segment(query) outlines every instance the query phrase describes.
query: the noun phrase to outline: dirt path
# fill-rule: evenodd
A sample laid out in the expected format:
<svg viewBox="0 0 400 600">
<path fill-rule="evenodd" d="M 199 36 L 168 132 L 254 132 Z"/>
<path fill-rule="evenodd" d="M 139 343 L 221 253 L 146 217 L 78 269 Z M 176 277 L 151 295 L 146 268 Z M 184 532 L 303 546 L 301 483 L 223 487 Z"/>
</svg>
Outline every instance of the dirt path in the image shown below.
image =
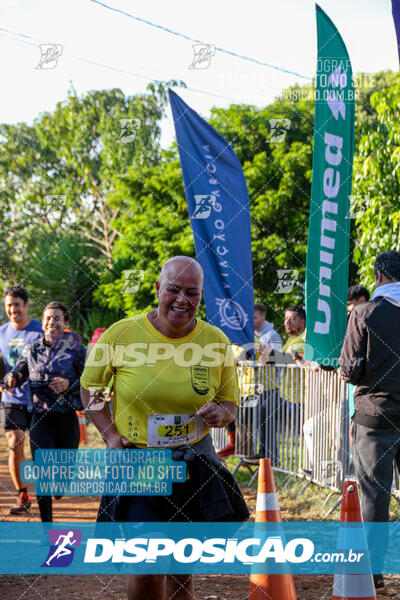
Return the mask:
<svg viewBox="0 0 400 600">
<path fill-rule="evenodd" d="M 126 576 L 75 575 L 0 575 L 0 600 L 63 600 L 74 599 L 97 600 L 126 600 Z M 249 576 L 233 575 L 217 575 L 211 576 L 197 575 L 195 579 L 196 600 L 248 600 Z M 53 503 L 54 521 L 62 522 L 95 521 L 99 499 L 91 497 L 67 497 Z M 295 576 L 295 584 L 298 600 L 329 600 L 332 595 L 332 576 Z M 6 458 L 0 460 L 0 521 L 15 521 L 17 518 L 8 514 L 9 507 L 15 502 L 15 496 L 9 478 Z M 32 522 L 40 520 L 36 502 L 33 502 L 30 514 L 20 518 Z M 246 489 L 245 496 L 251 510 L 255 509 L 255 495 L 252 490 Z"/>
<path fill-rule="evenodd" d="M 126 577 L 122 576 L 36 575 L 0 575 L 0 598 L 6 600 L 51 600 L 56 599 L 115 600 L 126 600 Z M 202 576 L 195 576 L 195 587 L 198 600 L 246 600 L 248 592 L 248 576 Z M 96 517 L 99 499 L 91 497 L 65 497 L 58 501 L 53 501 L 54 521 L 93 521 Z M 325 577 L 296 577 L 296 586 L 299 600 L 321 600 L 330 589 L 329 583 Z M 13 521 L 17 519 L 8 513 L 9 507 L 15 502 L 15 496 L 9 479 L 7 461 L 3 458 L 0 462 L 0 521 Z M 31 522 L 40 520 L 37 504 L 33 502 L 30 514 L 22 518 Z M 255 500 L 254 493 L 246 490 L 246 499 L 250 507 L 254 509 Z M 31 492 L 34 499 L 32 486 Z"/>
</svg>

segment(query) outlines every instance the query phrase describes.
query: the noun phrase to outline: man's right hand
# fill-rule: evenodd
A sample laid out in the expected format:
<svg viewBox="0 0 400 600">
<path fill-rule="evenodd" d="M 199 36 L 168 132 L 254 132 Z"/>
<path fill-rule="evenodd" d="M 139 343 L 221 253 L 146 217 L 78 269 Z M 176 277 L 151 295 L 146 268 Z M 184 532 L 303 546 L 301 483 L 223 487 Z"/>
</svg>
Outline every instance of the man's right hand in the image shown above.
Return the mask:
<svg viewBox="0 0 400 600">
<path fill-rule="evenodd" d="M 132 446 L 132 442 L 128 439 L 117 432 L 110 432 L 107 436 L 103 436 L 106 443 L 107 449 L 121 449 L 128 448 Z"/>
</svg>

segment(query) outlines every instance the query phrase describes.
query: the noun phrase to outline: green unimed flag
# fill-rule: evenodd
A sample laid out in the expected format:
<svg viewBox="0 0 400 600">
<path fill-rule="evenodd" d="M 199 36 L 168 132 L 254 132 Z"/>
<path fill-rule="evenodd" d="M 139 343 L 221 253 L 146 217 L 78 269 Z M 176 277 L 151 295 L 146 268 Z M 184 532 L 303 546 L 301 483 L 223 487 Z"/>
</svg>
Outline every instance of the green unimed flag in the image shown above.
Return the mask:
<svg viewBox="0 0 400 600">
<path fill-rule="evenodd" d="M 318 58 L 315 97 L 314 142 L 313 165 L 306 273 L 306 302 L 307 330 L 305 350 L 305 358 L 336 367 L 346 329 L 350 222 L 349 217 L 349 197 L 351 193 L 354 140 L 354 93 L 351 64 L 346 47 L 336 27 L 320 7 L 316 5 L 318 41 Z"/>
</svg>

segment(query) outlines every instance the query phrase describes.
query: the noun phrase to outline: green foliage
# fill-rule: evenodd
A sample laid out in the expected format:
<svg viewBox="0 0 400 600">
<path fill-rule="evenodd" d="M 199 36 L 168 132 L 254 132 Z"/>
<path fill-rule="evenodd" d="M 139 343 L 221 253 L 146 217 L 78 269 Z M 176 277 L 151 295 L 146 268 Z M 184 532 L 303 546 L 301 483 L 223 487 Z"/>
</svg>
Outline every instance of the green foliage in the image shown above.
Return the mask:
<svg viewBox="0 0 400 600">
<path fill-rule="evenodd" d="M 113 272 L 104 275 L 102 284 L 95 294 L 96 299 L 112 309 L 122 305 L 128 316 L 155 306 L 155 292 L 154 283 L 157 278 L 161 264 L 176 253 L 194 256 L 194 248 L 179 162 L 175 152 L 163 152 L 160 164 L 153 168 L 149 167 L 138 168 L 134 165 L 119 181 L 116 192 L 110 200 L 111 206 L 119 208 L 119 216 L 114 223 L 121 235 L 116 242 L 113 257 L 114 263 Z M 124 270 L 143 270 L 146 274 L 136 294 L 123 293 L 125 282 Z"/>
<path fill-rule="evenodd" d="M 400 74 L 389 74 L 390 84 L 371 94 L 369 98 L 371 109 L 375 111 L 373 128 L 371 118 L 356 148 L 354 168 L 353 195 L 358 195 L 366 199 L 360 203 L 365 210 L 360 212 L 355 224 L 357 240 L 354 250 L 354 259 L 359 268 L 359 279 L 370 288 L 374 286 L 373 263 L 378 253 L 390 249 L 400 250 L 400 110 Z"/>
<path fill-rule="evenodd" d="M 118 233 L 110 224 L 116 213 L 108 207 L 107 196 L 113 192 L 116 178 L 133 164 L 153 166 L 159 162 L 159 123 L 164 113 L 166 96 L 163 86 L 151 84 L 150 93 L 126 97 L 120 89 L 91 91 L 81 97 L 72 88 L 66 100 L 57 104 L 53 112 L 44 112 L 29 126 L 24 123 L 0 126 L 1 145 L 0 150 L 0 212 L 10 237 L 10 245 L 1 241 L 7 278 L 17 280 L 23 272 L 24 256 L 13 251 L 23 237 L 23 249 L 28 252 L 35 248 L 38 231 L 43 230 L 50 235 L 78 233 L 85 243 L 98 249 L 105 258 L 108 268 L 112 266 L 111 256 L 113 242 Z"/>
<path fill-rule="evenodd" d="M 40 319 L 44 308 L 50 301 L 60 301 L 66 304 L 70 310 L 72 328 L 80 334 L 85 342 L 89 340 L 95 328 L 109 325 L 118 318 L 124 316 L 116 311 L 107 311 L 93 303 L 93 293 L 99 284 L 99 276 L 97 270 L 96 260 L 98 252 L 87 247 L 82 240 L 77 237 L 66 236 L 57 238 L 50 238 L 43 233 L 38 241 L 36 250 L 27 260 L 27 277 L 23 282 L 29 291 L 31 308 L 31 314 Z"/>
<path fill-rule="evenodd" d="M 226 109 L 213 109 L 210 122 L 231 144 L 243 166 L 250 198 L 255 299 L 266 303 L 268 316 L 281 330 L 284 306 L 304 301 L 305 265 L 312 169 L 314 110 L 312 88 L 308 86 L 295 86 L 283 92 L 282 96 L 264 108 L 234 104 Z M 120 306 L 121 298 L 125 310 L 129 315 L 154 305 L 154 282 L 163 261 L 175 254 L 193 254 L 192 236 L 189 225 L 177 151 L 174 144 L 170 151 L 162 153 L 161 160 L 156 166 L 139 170 L 134 166 L 118 182 L 110 204 L 121 211 L 115 225 L 122 235 L 116 241 L 113 257 L 117 278 L 107 274 L 95 297 L 109 307 Z M 357 74 L 356 131 L 356 151 L 354 171 L 354 193 L 376 195 L 375 185 L 380 181 L 381 193 L 394 200 L 398 184 L 398 172 L 392 162 L 398 160 L 394 145 L 399 127 L 396 113 L 391 114 L 392 137 L 387 136 L 383 106 L 379 108 L 378 97 L 389 95 L 393 102 L 396 98 L 398 75 L 390 72 L 371 75 Z M 375 243 L 382 248 L 398 246 L 399 215 L 391 210 L 377 222 L 377 204 L 366 215 L 362 225 L 352 223 L 352 251 L 357 262 L 350 261 L 350 283 L 371 282 L 364 263 Z M 121 296 L 124 269 L 140 269 L 145 271 L 145 281 L 136 294 Z M 277 294 L 277 269 L 291 269 L 299 272 L 299 283 L 290 294 Z M 277 144 L 271 141 L 270 119 L 289 119 L 290 126 L 283 141 Z M 371 149 L 376 143 L 376 147 L 371 157 Z M 389 174 L 392 187 L 388 187 Z M 357 264 L 362 266 L 357 274 Z"/>
<path fill-rule="evenodd" d="M 38 314 L 46 301 L 58 299 L 71 306 L 75 318 L 73 325 L 87 339 L 97 326 L 106 326 L 117 318 L 152 308 L 155 304 L 154 284 L 162 262 L 176 254 L 195 255 L 176 143 L 168 151 L 161 151 L 159 145 L 160 123 L 167 101 L 165 84 L 149 84 L 147 93 L 127 97 L 119 90 L 92 91 L 81 97 L 72 89 L 64 102 L 58 103 L 54 111 L 41 114 L 32 124 L 0 125 L 0 217 L 3 229 L 0 239 L 1 265 L 0 278 L 7 283 L 23 282 L 32 293 L 34 307 Z M 305 265 L 312 166 L 314 106 L 311 86 L 296 86 L 283 91 L 282 96 L 263 108 L 235 104 L 225 109 L 213 109 L 209 121 L 232 145 L 243 167 L 250 198 L 255 299 L 267 305 L 267 317 L 282 330 L 283 309 L 287 305 L 304 301 Z M 397 73 L 384 72 L 371 75 L 357 75 L 355 155 L 353 195 L 370 196 L 365 213 L 352 223 L 350 282 L 372 285 L 372 265 L 377 252 L 390 248 L 399 248 L 400 136 L 400 77 Z M 277 269 L 298 270 L 300 280 L 291 294 L 277 294 Z M 290 124 L 283 141 L 276 143 L 271 137 L 271 119 L 288 119 Z M 127 293 L 124 270 L 144 271 L 144 279 L 135 293 Z M 128 144 L 121 140 L 121 119 L 138 119 L 141 125 L 134 130 L 134 140 Z M 62 197 L 49 203 L 48 195 Z"/>
</svg>

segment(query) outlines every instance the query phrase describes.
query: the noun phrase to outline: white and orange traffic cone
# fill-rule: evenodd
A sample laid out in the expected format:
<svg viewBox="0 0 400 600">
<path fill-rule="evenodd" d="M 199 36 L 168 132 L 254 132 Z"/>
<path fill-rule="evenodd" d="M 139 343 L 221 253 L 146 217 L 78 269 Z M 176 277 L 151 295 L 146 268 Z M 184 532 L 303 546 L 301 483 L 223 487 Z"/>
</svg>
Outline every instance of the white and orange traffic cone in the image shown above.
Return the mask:
<svg viewBox="0 0 400 600">
<path fill-rule="evenodd" d="M 362 547 L 355 549 L 362 551 L 363 555 L 368 557 L 368 548 L 367 541 L 362 520 L 357 481 L 345 481 L 342 490 L 341 517 L 341 522 L 346 523 L 360 523 L 360 528 L 352 529 L 343 528 L 339 536 L 338 550 L 343 552 L 348 550 L 349 547 L 355 547 L 351 540 L 358 539 Z M 332 600 L 376 600 L 376 595 L 372 573 L 358 574 L 336 573 L 334 577 Z"/>
<path fill-rule="evenodd" d="M 270 459 L 260 459 L 258 475 L 258 484 L 256 510 L 255 522 L 282 523 L 278 498 L 276 491 L 273 473 L 271 465 Z M 284 574 L 250 574 L 250 587 L 248 600 L 296 600 L 296 595 L 292 573 L 286 573 Z"/>
<path fill-rule="evenodd" d="M 86 420 L 84 411 L 76 411 L 76 414 L 78 418 L 79 423 L 80 435 L 80 439 L 79 443 L 87 445 L 88 443 L 87 429 L 86 424 Z"/>
</svg>

